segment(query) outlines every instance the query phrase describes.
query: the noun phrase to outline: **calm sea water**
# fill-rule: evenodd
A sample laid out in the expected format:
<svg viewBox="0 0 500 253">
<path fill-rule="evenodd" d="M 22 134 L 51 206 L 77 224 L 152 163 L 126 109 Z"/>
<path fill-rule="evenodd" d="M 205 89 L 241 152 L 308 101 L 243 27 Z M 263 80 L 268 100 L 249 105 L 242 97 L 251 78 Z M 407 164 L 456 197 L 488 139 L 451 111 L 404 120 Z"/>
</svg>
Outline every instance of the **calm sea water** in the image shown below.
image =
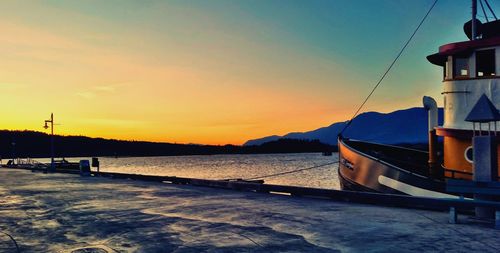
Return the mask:
<svg viewBox="0 0 500 253">
<path fill-rule="evenodd" d="M 151 157 L 132 157 L 120 158 L 100 157 L 101 171 L 153 175 L 187 177 L 207 179 L 226 179 L 241 178 L 245 179 L 298 169 L 306 168 L 332 162 L 339 160 L 337 152 L 330 156 L 324 156 L 319 153 L 306 153 L 304 154 L 258 154 L 236 155 L 171 156 Z M 339 189 L 339 185 L 337 172 L 338 164 L 334 164 L 318 168 L 264 179 L 265 183 L 324 188 Z M 77 161 L 81 158 L 68 158 L 69 161 Z M 39 159 L 40 161 L 47 162 L 47 159 Z"/>
</svg>

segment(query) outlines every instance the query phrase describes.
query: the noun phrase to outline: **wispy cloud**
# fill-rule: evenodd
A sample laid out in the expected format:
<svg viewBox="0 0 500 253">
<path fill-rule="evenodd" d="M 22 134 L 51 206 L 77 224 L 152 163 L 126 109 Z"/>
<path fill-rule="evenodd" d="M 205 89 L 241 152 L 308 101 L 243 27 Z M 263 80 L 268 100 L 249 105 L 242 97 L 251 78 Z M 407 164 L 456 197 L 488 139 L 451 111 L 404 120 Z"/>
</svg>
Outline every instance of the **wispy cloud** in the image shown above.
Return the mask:
<svg viewBox="0 0 500 253">
<path fill-rule="evenodd" d="M 84 92 L 78 92 L 77 95 L 83 98 L 88 99 L 92 99 L 96 97 L 96 94 L 92 92 L 86 91 L 82 91 Z"/>
<path fill-rule="evenodd" d="M 85 99 L 93 99 L 104 94 L 115 93 L 121 85 L 117 84 L 115 85 L 102 85 L 94 86 L 90 88 L 87 90 L 81 91 L 76 93 L 76 95 Z"/>
<path fill-rule="evenodd" d="M 99 125 L 116 126 L 121 126 L 134 127 L 147 124 L 149 123 L 148 121 L 136 120 L 125 119 L 113 118 L 85 118 L 80 121 L 87 123 Z"/>
<path fill-rule="evenodd" d="M 94 90 L 100 92 L 115 92 L 117 87 L 115 86 L 117 85 L 103 85 L 101 86 L 96 86 L 92 88 Z"/>
</svg>

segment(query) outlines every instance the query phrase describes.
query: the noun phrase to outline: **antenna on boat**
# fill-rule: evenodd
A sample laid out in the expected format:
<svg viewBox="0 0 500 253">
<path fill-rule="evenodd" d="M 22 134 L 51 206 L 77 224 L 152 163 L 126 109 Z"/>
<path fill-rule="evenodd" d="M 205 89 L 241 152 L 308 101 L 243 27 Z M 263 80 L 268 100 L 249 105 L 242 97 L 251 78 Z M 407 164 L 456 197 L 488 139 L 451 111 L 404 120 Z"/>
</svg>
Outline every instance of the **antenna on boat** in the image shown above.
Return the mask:
<svg viewBox="0 0 500 253">
<path fill-rule="evenodd" d="M 472 17 L 471 21 L 472 23 L 471 36 L 471 40 L 476 40 L 477 32 L 476 20 L 477 10 L 477 0 L 472 0 Z"/>
</svg>

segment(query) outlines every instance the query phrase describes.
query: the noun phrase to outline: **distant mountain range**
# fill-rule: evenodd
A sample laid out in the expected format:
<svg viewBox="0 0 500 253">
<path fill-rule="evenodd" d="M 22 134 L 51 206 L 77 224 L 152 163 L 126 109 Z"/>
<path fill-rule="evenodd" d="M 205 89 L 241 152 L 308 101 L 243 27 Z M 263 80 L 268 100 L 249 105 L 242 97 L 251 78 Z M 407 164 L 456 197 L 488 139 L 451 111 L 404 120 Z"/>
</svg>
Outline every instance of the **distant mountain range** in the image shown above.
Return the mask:
<svg viewBox="0 0 500 253">
<path fill-rule="evenodd" d="M 83 136 L 54 136 L 55 152 L 56 157 L 125 156 L 150 156 L 183 155 L 239 154 L 274 153 L 323 152 L 336 150 L 338 134 L 348 122 L 339 122 L 326 127 L 303 133 L 290 133 L 283 136 L 276 135 L 248 141 L 243 146 L 227 145 L 204 145 L 163 143 L 139 141 L 129 141 L 87 137 Z M 376 112 L 369 112 L 358 115 L 344 134 L 346 137 L 388 144 L 408 144 L 413 147 L 413 144 L 420 144 L 427 143 L 427 112 L 422 108 L 412 108 L 384 114 Z M 18 131 L 0 130 L 0 158 L 23 157 L 50 157 L 50 136 L 45 133 L 30 131 Z M 443 109 L 439 109 L 439 122 L 442 123 Z"/>
<path fill-rule="evenodd" d="M 96 138 L 91 138 L 83 136 L 64 136 L 54 135 L 55 157 L 81 157 L 104 156 L 120 157 L 133 156 L 160 156 L 234 154 L 255 154 L 278 153 L 294 153 L 335 151 L 336 147 L 313 140 L 282 139 L 264 143 L 258 146 L 214 145 L 180 144 L 139 141 L 131 141 Z M 20 157 L 27 158 L 50 157 L 50 136 L 45 133 L 32 131 L 18 131 L 0 130 L 0 163 L 2 158 L 7 159 Z"/>
<path fill-rule="evenodd" d="M 368 112 L 358 115 L 344 133 L 343 135 L 350 138 L 388 144 L 408 144 L 427 143 L 428 133 L 428 113 L 424 108 L 418 107 L 400 110 L 389 113 Z M 247 141 L 244 146 L 260 145 L 264 143 L 284 138 L 289 139 L 314 140 L 318 140 L 323 143 L 333 145 L 337 145 L 337 136 L 342 129 L 346 126 L 347 121 L 334 123 L 329 126 L 306 132 L 294 132 L 281 136 L 275 135 Z M 438 114 L 439 116 L 439 124 L 442 124 L 443 114 L 442 108 L 439 108 Z"/>
</svg>

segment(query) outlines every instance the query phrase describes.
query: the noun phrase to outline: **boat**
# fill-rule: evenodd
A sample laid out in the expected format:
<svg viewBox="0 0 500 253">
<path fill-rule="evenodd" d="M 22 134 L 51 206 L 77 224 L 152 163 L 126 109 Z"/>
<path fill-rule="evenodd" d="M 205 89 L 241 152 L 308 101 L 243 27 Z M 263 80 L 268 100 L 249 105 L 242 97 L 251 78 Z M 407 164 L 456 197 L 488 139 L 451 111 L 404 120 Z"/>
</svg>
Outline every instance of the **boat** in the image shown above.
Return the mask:
<svg viewBox="0 0 500 253">
<path fill-rule="evenodd" d="M 484 135 L 490 133 L 500 136 L 497 126 L 498 122 L 494 122 L 494 130 L 489 123 L 487 131 L 475 128 L 475 124 L 468 121 L 473 109 L 483 106 L 489 106 L 497 111 L 500 106 L 500 19 L 484 23 L 476 19 L 476 11 L 477 2 L 473 0 L 472 20 L 464 24 L 464 32 L 469 40 L 447 44 L 440 47 L 437 53 L 427 56 L 429 62 L 443 68 L 444 123 L 439 127 L 437 123 L 437 103 L 432 97 L 423 97 L 423 103 L 429 114 L 429 147 L 427 151 L 350 139 L 340 134 L 338 139 L 339 155 L 339 165 L 338 172 L 341 188 L 345 190 L 361 191 L 429 197 L 457 197 L 446 192 L 446 179 L 473 180 L 472 138 L 475 134 Z M 442 139 L 442 148 L 438 148 L 438 138 Z M 438 149 L 443 151 L 438 155 Z M 497 151 L 499 146 L 497 141 Z"/>
<path fill-rule="evenodd" d="M 51 163 L 43 163 L 30 158 L 22 159 L 18 158 L 16 159 L 12 159 L 7 162 L 3 167 L 8 168 L 13 168 L 28 169 L 44 171 L 51 169 Z M 61 159 L 54 159 L 54 170 L 62 172 L 75 172 L 75 173 L 80 171 L 80 164 L 77 162 L 70 162 L 63 158 Z"/>
<path fill-rule="evenodd" d="M 63 158 L 59 160 L 54 160 L 54 168 L 57 170 L 74 170 L 79 171 L 80 167 L 80 163 L 78 162 L 70 162 L 68 161 L 64 158 Z M 52 165 L 49 163 L 46 164 L 50 167 Z"/>
</svg>

